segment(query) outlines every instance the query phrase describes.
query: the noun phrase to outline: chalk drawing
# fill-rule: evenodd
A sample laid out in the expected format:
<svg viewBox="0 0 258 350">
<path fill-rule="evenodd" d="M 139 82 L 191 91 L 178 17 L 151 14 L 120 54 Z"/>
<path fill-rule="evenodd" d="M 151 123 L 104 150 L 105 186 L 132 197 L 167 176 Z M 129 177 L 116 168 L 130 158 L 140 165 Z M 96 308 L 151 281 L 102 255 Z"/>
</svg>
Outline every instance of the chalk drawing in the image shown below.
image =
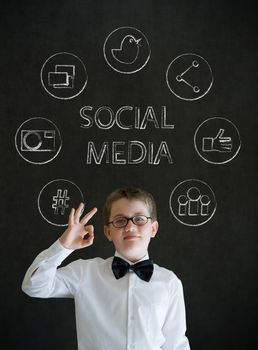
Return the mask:
<svg viewBox="0 0 258 350">
<path fill-rule="evenodd" d="M 75 55 L 71 53 L 65 52 L 61 52 L 53 55 L 48 58 L 44 63 L 41 69 L 40 75 L 41 81 L 43 87 L 52 97 L 65 100 L 67 99 L 71 99 L 79 95 L 84 89 L 87 83 L 88 79 L 86 68 L 84 64 L 80 58 Z"/>
<path fill-rule="evenodd" d="M 172 116 L 167 112 L 166 106 L 161 106 L 159 111 L 155 111 L 155 108 L 152 106 L 143 107 L 133 106 L 124 106 L 120 107 L 116 112 L 111 107 L 105 106 L 98 107 L 94 112 L 94 106 L 83 106 L 80 111 L 80 115 L 84 122 L 81 124 L 81 128 L 90 128 L 94 126 L 94 124 L 101 129 L 109 129 L 116 125 L 118 127 L 124 130 L 137 129 L 143 130 L 150 127 L 157 129 L 174 129 L 174 124 L 169 124 L 167 118 Z"/>
<path fill-rule="evenodd" d="M 166 141 L 161 141 L 158 147 L 154 142 L 148 142 L 148 144 L 144 144 L 143 142 L 137 140 L 129 141 L 128 142 L 122 141 L 106 142 L 108 141 L 103 142 L 101 146 L 96 146 L 95 141 L 89 141 L 87 149 L 86 163 L 90 164 L 94 163 L 99 165 L 103 163 L 110 164 L 122 165 L 129 164 L 139 164 L 145 162 L 149 164 L 156 165 L 160 164 L 160 162 L 164 160 L 169 164 L 172 164 L 173 162 L 168 145 Z"/>
<path fill-rule="evenodd" d="M 28 162 L 34 164 L 45 164 L 53 160 L 57 156 L 60 151 L 62 145 L 62 141 L 61 136 L 59 130 L 55 124 L 51 121 L 45 118 L 35 117 L 36 118 L 31 118 L 22 123 L 16 132 L 15 137 L 15 144 L 17 151 L 22 158 Z"/>
<path fill-rule="evenodd" d="M 184 100 L 191 101 L 199 99 L 206 95 L 211 88 L 213 81 L 213 74 L 210 66 L 208 62 L 202 57 L 196 54 L 191 53 L 187 53 L 179 56 L 174 59 L 169 65 L 167 69 L 166 76 L 166 80 L 169 90 L 177 97 Z"/>
<path fill-rule="evenodd" d="M 54 72 L 49 72 L 48 75 L 48 86 L 53 86 L 53 88 L 57 89 L 61 88 L 66 89 L 72 89 L 74 88 L 75 70 L 75 66 L 73 65 L 55 65 L 55 69 Z"/>
<path fill-rule="evenodd" d="M 214 137 L 203 137 L 202 142 L 202 151 L 205 152 L 221 152 L 230 153 L 232 150 L 232 138 L 223 136 L 223 135 L 225 131 L 224 129 L 219 129 L 218 134 Z"/>
<path fill-rule="evenodd" d="M 211 219 L 215 212 L 217 206 L 214 192 L 212 190 L 207 183 L 200 180 L 194 179 L 190 179 L 181 182 L 175 187 L 171 193 L 169 201 L 170 208 L 171 212 L 177 221 L 187 226 L 198 226 L 202 225 L 206 223 Z"/>
<path fill-rule="evenodd" d="M 57 215 L 59 214 L 59 210 L 61 215 L 64 215 L 67 208 L 69 208 L 69 206 L 67 203 L 70 199 L 70 197 L 68 197 L 68 191 L 67 189 L 61 190 L 63 189 L 58 189 L 56 194 L 57 195 L 53 196 L 53 202 L 52 207 L 54 210 L 54 214 Z"/>
<path fill-rule="evenodd" d="M 76 184 L 68 180 L 62 179 L 55 179 L 46 184 L 41 190 L 38 196 L 38 209 L 42 217 L 49 223 L 56 226 L 67 226 L 68 222 L 68 219 L 71 208 L 77 208 L 80 202 L 84 202 L 82 191 L 80 189 Z"/>
<path fill-rule="evenodd" d="M 116 71 L 120 73 L 127 74 L 131 74 L 136 72 L 142 69 L 146 65 L 149 60 L 151 52 L 148 40 L 143 33 L 139 30 L 135 28 L 131 27 L 121 27 L 116 29 L 109 34 L 105 40 L 103 47 L 104 58 L 109 66 Z"/>
<path fill-rule="evenodd" d="M 207 162 L 214 164 L 224 164 L 230 161 L 235 158 L 239 151 L 241 146 L 241 141 L 239 132 L 236 126 L 232 122 L 225 118 L 221 117 L 213 117 L 207 119 L 198 126 L 194 135 L 194 145 L 197 152 L 200 157 Z"/>
</svg>

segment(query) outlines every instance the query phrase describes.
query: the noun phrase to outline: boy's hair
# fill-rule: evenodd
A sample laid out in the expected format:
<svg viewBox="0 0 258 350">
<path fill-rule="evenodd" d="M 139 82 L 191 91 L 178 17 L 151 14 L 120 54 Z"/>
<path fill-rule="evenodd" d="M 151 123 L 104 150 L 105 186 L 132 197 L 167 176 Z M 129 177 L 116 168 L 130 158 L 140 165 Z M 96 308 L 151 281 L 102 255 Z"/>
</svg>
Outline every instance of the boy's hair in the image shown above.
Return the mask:
<svg viewBox="0 0 258 350">
<path fill-rule="evenodd" d="M 155 200 L 151 194 L 140 188 L 132 187 L 123 187 L 125 188 L 121 188 L 117 189 L 111 193 L 109 195 L 106 200 L 103 208 L 103 212 L 104 224 L 107 225 L 109 221 L 110 217 L 111 209 L 114 202 L 120 199 L 125 198 L 129 200 L 139 200 L 143 202 L 145 204 L 149 211 L 151 217 L 153 221 L 157 220 L 157 212 Z"/>
</svg>

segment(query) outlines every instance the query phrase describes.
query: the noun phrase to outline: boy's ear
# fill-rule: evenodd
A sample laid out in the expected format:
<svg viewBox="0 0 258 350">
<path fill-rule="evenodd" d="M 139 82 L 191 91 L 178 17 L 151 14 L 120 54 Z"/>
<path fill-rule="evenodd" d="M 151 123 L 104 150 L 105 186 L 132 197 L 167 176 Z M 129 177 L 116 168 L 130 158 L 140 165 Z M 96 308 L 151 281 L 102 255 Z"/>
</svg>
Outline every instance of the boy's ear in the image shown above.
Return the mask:
<svg viewBox="0 0 258 350">
<path fill-rule="evenodd" d="M 108 240 L 111 241 L 112 241 L 112 238 L 110 232 L 109 226 L 105 225 L 104 226 L 104 233 Z"/>
<path fill-rule="evenodd" d="M 158 221 L 153 221 L 152 224 L 152 230 L 151 237 L 153 238 L 155 237 L 157 232 L 158 232 L 158 228 L 159 226 Z"/>
</svg>

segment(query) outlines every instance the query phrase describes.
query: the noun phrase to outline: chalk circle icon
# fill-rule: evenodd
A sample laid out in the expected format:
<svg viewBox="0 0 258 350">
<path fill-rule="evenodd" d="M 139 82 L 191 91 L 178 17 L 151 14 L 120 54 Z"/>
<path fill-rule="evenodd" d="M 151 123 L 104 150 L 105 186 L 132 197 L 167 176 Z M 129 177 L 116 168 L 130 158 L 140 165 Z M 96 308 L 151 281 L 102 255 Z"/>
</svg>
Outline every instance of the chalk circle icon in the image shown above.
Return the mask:
<svg viewBox="0 0 258 350">
<path fill-rule="evenodd" d="M 214 80 L 212 70 L 209 64 L 203 57 L 193 53 L 186 53 L 176 57 L 169 65 L 166 72 L 166 79 L 167 85 L 170 91 L 177 97 L 184 100 L 188 101 L 192 101 L 197 100 L 201 98 L 207 94 L 211 88 Z"/>
<path fill-rule="evenodd" d="M 241 141 L 239 132 L 237 128 L 234 123 L 227 119 L 223 117 L 213 117 L 207 119 L 199 125 L 195 132 L 194 137 L 194 143 L 195 149 L 198 155 L 204 160 L 209 163 L 216 164 L 224 164 L 234 159 L 238 153 L 241 147 Z"/>
<path fill-rule="evenodd" d="M 52 55 L 45 61 L 41 69 L 40 76 L 41 82 L 43 87 L 48 94 L 55 98 L 64 100 L 71 99 L 79 95 L 83 91 L 87 84 L 88 80 L 88 76 L 85 64 L 83 62 L 79 57 L 71 53 L 65 52 L 61 52 Z"/>
<path fill-rule="evenodd" d="M 46 184 L 41 190 L 38 196 L 38 209 L 40 213 L 44 220 L 53 225 L 58 226 L 67 226 L 70 212 L 72 208 L 77 208 L 81 202 L 84 202 L 83 194 L 80 188 L 74 183 L 68 180 L 64 179 L 55 179 Z"/>
<path fill-rule="evenodd" d="M 40 117 L 35 117 L 27 120 L 20 125 L 16 132 L 15 137 L 15 146 L 17 151 L 22 158 L 26 161 L 33 164 L 45 164 L 53 160 L 57 156 L 61 149 L 62 145 L 62 141 L 60 132 L 57 126 L 53 122 L 48 119 Z"/>
<path fill-rule="evenodd" d="M 146 65 L 149 60 L 151 52 L 150 47 L 148 40 L 144 34 L 139 30 L 135 28 L 124 26 L 116 29 L 109 34 L 105 40 L 103 47 L 104 58 L 109 66 L 116 71 L 120 73 L 126 74 L 130 74 L 135 73 L 142 69 Z"/>
<path fill-rule="evenodd" d="M 215 195 L 213 191 L 208 184 L 203 181 L 196 179 L 189 179 L 179 183 L 172 191 L 169 200 L 169 204 L 171 212 L 175 219 L 182 224 L 188 226 L 200 226 L 208 222 L 213 216 L 216 210 L 217 205 Z"/>
</svg>

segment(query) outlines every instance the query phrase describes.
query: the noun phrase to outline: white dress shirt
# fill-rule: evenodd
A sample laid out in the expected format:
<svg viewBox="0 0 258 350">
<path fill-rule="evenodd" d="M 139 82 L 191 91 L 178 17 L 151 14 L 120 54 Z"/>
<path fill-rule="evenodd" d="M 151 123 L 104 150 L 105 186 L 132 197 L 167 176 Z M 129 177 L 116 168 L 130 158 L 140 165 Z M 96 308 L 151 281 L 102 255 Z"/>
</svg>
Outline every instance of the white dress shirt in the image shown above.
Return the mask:
<svg viewBox="0 0 258 350">
<path fill-rule="evenodd" d="M 71 263 L 65 267 L 57 268 L 72 251 L 63 247 L 58 239 L 52 246 L 38 255 L 26 273 L 21 289 L 30 296 L 43 298 L 56 297 L 63 297 L 74 298 L 78 345 L 78 350 L 190 350 L 188 340 L 185 335 L 186 327 L 183 291 L 181 282 L 173 272 L 154 264 L 154 271 L 151 279 L 148 283 L 140 279 L 134 272 L 130 272 L 118 280 L 114 276 L 111 267 L 113 256 L 107 259 L 97 258 L 85 260 L 80 259 Z M 143 260 L 148 259 L 147 255 Z"/>
</svg>

